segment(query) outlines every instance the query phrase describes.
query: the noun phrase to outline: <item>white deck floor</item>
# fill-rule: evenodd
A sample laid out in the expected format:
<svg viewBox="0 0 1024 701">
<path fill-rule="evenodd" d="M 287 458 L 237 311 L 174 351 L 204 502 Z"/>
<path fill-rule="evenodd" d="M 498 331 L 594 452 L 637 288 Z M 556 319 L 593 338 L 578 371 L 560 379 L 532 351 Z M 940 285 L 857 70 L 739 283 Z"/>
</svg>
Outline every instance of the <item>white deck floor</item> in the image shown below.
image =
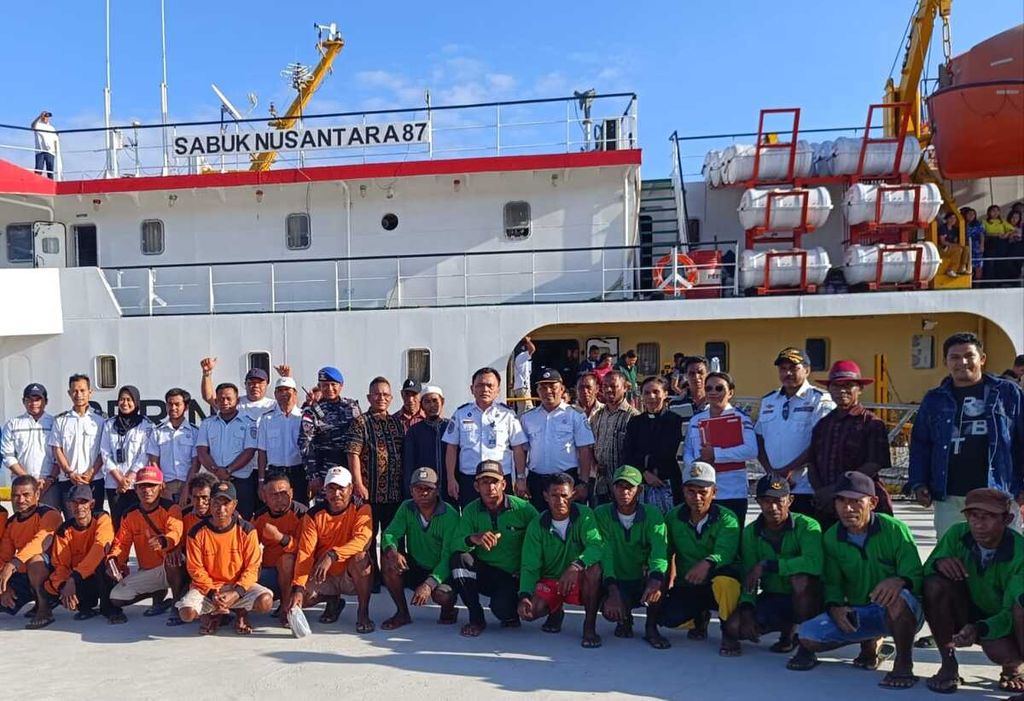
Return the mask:
<svg viewBox="0 0 1024 701">
<path fill-rule="evenodd" d="M 354 605 L 351 601 L 338 624 L 324 628 L 310 615 L 315 634 L 300 641 L 265 619 L 250 638 L 236 637 L 230 629 L 222 629 L 216 637 L 198 637 L 195 625 L 167 629 L 163 618 L 143 619 L 141 605 L 128 608 L 129 624 L 113 627 L 100 618 L 77 624 L 63 608 L 56 611 L 57 623 L 41 631 L 21 630 L 25 619 L 0 616 L 0 646 L 4 659 L 3 698 L 104 698 L 115 694 L 144 699 L 352 698 L 485 699 L 528 693 L 533 698 L 567 698 L 589 696 L 665 699 L 738 699 L 755 698 L 817 701 L 873 698 L 890 693 L 901 698 L 936 698 L 921 682 L 910 692 L 882 691 L 876 685 L 882 672 L 864 672 L 847 664 L 857 650 L 853 647 L 831 654 L 812 672 L 798 673 L 784 669 L 785 657 L 766 650 L 774 635 L 758 646 L 745 644 L 743 658 L 727 659 L 718 657 L 718 626 L 713 622 L 708 642 L 689 642 L 682 632 L 667 632 L 674 645 L 669 651 L 654 651 L 639 639 L 614 639 L 611 624 L 599 623 L 605 647 L 589 651 L 579 647 L 581 612 L 569 613 L 562 635 L 543 634 L 538 623 L 503 632 L 495 626 L 473 641 L 459 636 L 456 628 L 436 625 L 437 608 L 414 610 L 414 624 L 393 632 L 378 631 L 362 637 L 354 633 Z M 979 647 L 960 651 L 961 672 L 967 683 L 957 696 L 966 699 L 1006 698 L 994 685 L 999 670 L 987 662 Z M 911 506 L 898 506 L 897 513 L 911 526 L 925 554 L 934 546 L 930 513 Z M 924 678 L 937 670 L 936 651 L 915 650 L 916 672 Z M 373 598 L 372 615 L 378 625 L 393 611 L 389 597 L 384 593 Z"/>
</svg>

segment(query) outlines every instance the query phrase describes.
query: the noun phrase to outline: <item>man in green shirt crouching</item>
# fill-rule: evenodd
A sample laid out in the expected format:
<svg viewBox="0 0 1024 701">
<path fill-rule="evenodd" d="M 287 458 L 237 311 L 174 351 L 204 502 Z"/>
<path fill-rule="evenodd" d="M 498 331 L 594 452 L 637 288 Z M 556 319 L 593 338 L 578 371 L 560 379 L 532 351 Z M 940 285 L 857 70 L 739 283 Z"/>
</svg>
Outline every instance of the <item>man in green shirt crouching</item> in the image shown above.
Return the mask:
<svg viewBox="0 0 1024 701">
<path fill-rule="evenodd" d="M 756 497 L 761 513 L 755 521 L 744 528 L 741 549 L 745 580 L 739 608 L 725 623 L 724 628 L 730 638 L 737 641 L 735 648 L 724 652 L 731 656 L 740 655 L 739 639 L 757 642 L 762 634 L 778 631 L 781 637 L 769 650 L 778 653 L 789 653 L 797 646 L 794 636 L 797 625 L 821 612 L 821 576 L 823 568 L 822 537 L 820 526 L 815 519 L 790 510 L 793 501 L 788 480 L 775 475 L 766 475 L 757 482 Z"/>
<path fill-rule="evenodd" d="M 538 516 L 537 511 L 527 500 L 506 494 L 506 478 L 501 461 L 485 460 L 477 465 L 474 484 L 479 497 L 464 508 L 459 529 L 453 545 L 450 564 L 454 588 L 468 609 L 469 621 L 459 632 L 465 637 L 478 637 L 487 627 L 479 594 L 490 596 L 490 609 L 504 627 L 520 627 L 516 606 L 524 536 L 530 523 Z"/>
<path fill-rule="evenodd" d="M 574 503 L 574 479 L 562 471 L 551 476 L 543 494 L 549 508 L 529 524 L 523 544 L 518 614 L 524 620 L 529 621 L 548 616 L 541 630 L 552 633 L 560 632 L 564 618 L 564 603 L 583 605 L 585 614 L 583 627 L 582 646 L 586 648 L 601 647 L 601 638 L 596 632 L 596 621 L 601 592 L 601 560 L 604 553 L 604 545 L 593 513 L 586 505 Z"/>
<path fill-rule="evenodd" d="M 452 545 L 460 524 L 460 517 L 457 511 L 441 499 L 438 493 L 438 475 L 432 468 L 424 467 L 414 471 L 411 481 L 412 499 L 403 502 L 382 536 L 383 566 L 382 579 L 397 607 L 396 613 L 382 624 L 383 630 L 393 630 L 412 622 L 404 592 L 405 588 L 413 590 L 412 602 L 413 606 L 422 606 L 431 600 L 441 606 L 439 624 L 454 624 L 457 619 L 455 596 L 450 583 L 450 558 Z"/>
<path fill-rule="evenodd" d="M 808 671 L 819 664 L 815 654 L 859 642 L 862 650 L 852 663 L 861 669 L 876 669 L 879 664 L 879 649 L 883 636 L 892 635 L 896 650 L 893 668 L 878 684 L 884 688 L 905 689 L 915 686 L 912 653 L 914 636 L 924 623 L 923 610 L 917 597 L 921 587 L 923 569 L 916 544 L 907 526 L 896 518 L 873 512 L 878 503 L 873 480 L 863 473 L 847 471 L 837 482 L 833 503 L 839 520 L 823 536 L 825 604 L 826 611 L 800 625 L 798 653 L 786 664 L 790 670 Z"/>
<path fill-rule="evenodd" d="M 642 606 L 647 607 L 644 640 L 656 649 L 668 649 L 672 644 L 658 632 L 657 620 L 667 569 L 667 542 L 666 529 L 662 515 L 655 506 L 639 503 L 639 488 L 643 481 L 642 473 L 635 467 L 623 464 L 612 476 L 611 494 L 613 502 L 598 507 L 594 512 L 604 543 L 604 555 L 601 564 L 606 592 L 602 612 L 606 619 L 617 624 L 613 635 L 622 638 L 633 638 L 633 623 L 632 610 Z"/>
<path fill-rule="evenodd" d="M 670 511 L 665 517 L 670 552 L 672 556 L 674 577 L 659 613 L 659 626 L 678 627 L 692 621 L 687 637 L 692 640 L 706 640 L 710 610 L 718 610 L 720 620 L 727 620 L 737 606 L 740 590 L 736 561 L 740 542 L 741 530 L 737 517 L 731 510 L 716 503 L 716 475 L 714 467 L 707 462 L 695 461 L 686 469 L 683 484 L 684 503 Z M 720 653 L 725 654 L 738 644 L 724 630 Z"/>
<path fill-rule="evenodd" d="M 940 670 L 926 682 L 930 690 L 942 693 L 953 693 L 961 682 L 955 647 L 980 644 L 988 658 L 1002 667 L 998 687 L 1005 691 L 1024 692 L 1024 676 L 1020 673 L 1024 655 L 1024 537 L 1009 528 L 1016 505 L 1008 494 L 989 488 L 978 488 L 967 493 L 963 512 L 967 522 L 953 525 L 941 539 L 925 564 L 924 599 L 926 617 L 942 659 Z"/>
</svg>

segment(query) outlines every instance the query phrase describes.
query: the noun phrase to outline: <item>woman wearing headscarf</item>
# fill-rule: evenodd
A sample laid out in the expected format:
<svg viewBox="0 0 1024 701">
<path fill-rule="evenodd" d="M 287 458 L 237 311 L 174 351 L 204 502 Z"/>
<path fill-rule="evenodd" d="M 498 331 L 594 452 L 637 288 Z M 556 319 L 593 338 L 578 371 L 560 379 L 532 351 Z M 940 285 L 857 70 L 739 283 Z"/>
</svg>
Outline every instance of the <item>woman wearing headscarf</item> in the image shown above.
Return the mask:
<svg viewBox="0 0 1024 701">
<path fill-rule="evenodd" d="M 135 473 L 148 462 L 146 447 L 153 425 L 141 412 L 140 392 L 135 386 L 125 385 L 118 390 L 117 413 L 105 421 L 102 435 L 100 452 L 102 457 L 106 493 L 115 529 L 119 527 L 122 513 L 137 501 L 134 491 Z"/>
</svg>

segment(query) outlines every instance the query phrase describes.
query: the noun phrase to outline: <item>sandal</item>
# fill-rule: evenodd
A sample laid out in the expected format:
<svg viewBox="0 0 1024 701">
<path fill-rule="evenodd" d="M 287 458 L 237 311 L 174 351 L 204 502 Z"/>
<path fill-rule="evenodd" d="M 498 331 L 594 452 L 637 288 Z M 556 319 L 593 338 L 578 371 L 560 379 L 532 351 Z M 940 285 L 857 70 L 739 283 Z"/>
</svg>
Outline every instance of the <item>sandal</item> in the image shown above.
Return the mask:
<svg viewBox="0 0 1024 701">
<path fill-rule="evenodd" d="M 786 665 L 787 669 L 794 671 L 808 671 L 817 666 L 820 662 L 814 653 L 800 646 L 795 655 L 787 661 Z"/>
<path fill-rule="evenodd" d="M 448 607 L 450 608 L 442 607 L 438 619 L 438 624 L 445 625 L 452 625 L 458 622 L 458 609 L 454 606 Z"/>
<path fill-rule="evenodd" d="M 80 610 L 73 615 L 73 620 L 77 621 L 81 621 L 88 620 L 100 614 L 94 609 L 90 608 L 86 608 Z"/>
<path fill-rule="evenodd" d="M 344 599 L 328 600 L 322 615 L 318 619 L 321 624 L 332 624 L 338 621 L 341 613 L 345 607 L 346 603 Z"/>
<path fill-rule="evenodd" d="M 782 635 L 777 642 L 770 646 L 769 650 L 774 653 L 786 654 L 792 652 L 797 647 L 797 643 L 795 637 Z"/>
<path fill-rule="evenodd" d="M 581 641 L 581 645 L 583 648 L 592 649 L 602 647 L 602 640 L 600 636 L 595 633 L 589 636 L 584 636 Z"/>
<path fill-rule="evenodd" d="M 925 635 L 917 639 L 914 643 L 913 647 L 919 649 L 935 649 L 937 646 L 934 637 L 930 635 Z"/>
<path fill-rule="evenodd" d="M 127 623 L 127 619 L 126 615 L 122 612 L 117 612 L 107 615 L 109 625 L 110 624 L 123 624 Z"/>
<path fill-rule="evenodd" d="M 918 681 L 918 677 L 909 672 L 903 672 L 889 671 L 878 684 L 880 688 L 895 690 L 906 690 L 914 687 Z"/>
<path fill-rule="evenodd" d="M 561 632 L 563 622 L 565 615 L 564 610 L 558 610 L 560 611 L 550 613 L 541 628 L 543 632 L 550 633 L 557 633 Z"/>
<path fill-rule="evenodd" d="M 729 638 L 723 637 L 720 646 L 719 655 L 723 657 L 738 657 L 742 655 L 742 648 L 739 641 Z"/>
<path fill-rule="evenodd" d="M 220 615 L 211 615 L 201 616 L 199 634 L 204 636 L 211 635 L 215 635 L 221 623 Z"/>
<path fill-rule="evenodd" d="M 1009 673 L 1004 672 L 1000 674 L 998 682 L 998 688 L 1003 691 L 1024 692 L 1024 675 L 1019 672 Z"/>
<path fill-rule="evenodd" d="M 860 654 L 852 660 L 852 664 L 855 668 L 871 671 L 877 670 L 881 662 L 879 655 L 868 655 Z"/>
<path fill-rule="evenodd" d="M 521 619 L 517 616 L 518 617 L 504 621 L 500 623 L 501 628 L 520 628 L 522 624 Z"/>
<path fill-rule="evenodd" d="M 632 620 L 621 622 L 616 624 L 614 631 L 614 637 L 619 638 L 627 639 L 635 637 L 632 623 Z"/>
<path fill-rule="evenodd" d="M 687 633 L 687 638 L 696 641 L 702 641 L 707 639 L 708 633 L 708 626 L 710 619 L 710 612 L 704 612 L 693 617 L 693 627 Z"/>
<path fill-rule="evenodd" d="M 671 648 L 671 642 L 666 638 L 655 632 L 644 636 L 643 640 L 647 642 L 652 648 L 660 650 Z"/>
<path fill-rule="evenodd" d="M 957 674 L 951 676 L 943 674 L 941 668 L 940 671 L 926 680 L 926 686 L 931 691 L 942 694 L 951 694 L 957 691 L 960 685 L 964 683 L 964 679 Z"/>
<path fill-rule="evenodd" d="M 366 634 L 374 632 L 375 628 L 375 623 L 371 620 L 367 619 L 367 621 L 357 622 L 356 627 L 356 632 L 360 634 Z"/>
<path fill-rule="evenodd" d="M 170 599 L 166 599 L 158 603 L 155 603 L 145 610 L 142 615 L 145 617 L 153 617 L 160 616 L 167 612 L 173 603 Z"/>
<path fill-rule="evenodd" d="M 486 628 L 486 623 L 482 622 L 478 623 L 471 622 L 466 624 L 461 628 L 460 633 L 463 637 L 468 637 L 472 638 L 479 637 Z"/>
<path fill-rule="evenodd" d="M 32 630 L 36 630 L 44 628 L 54 623 L 56 619 L 51 615 L 41 617 L 37 616 L 31 619 L 30 622 L 25 625 L 25 629 Z"/>
<path fill-rule="evenodd" d="M 234 628 L 235 634 L 244 636 L 252 634 L 253 628 L 244 617 L 238 616 L 235 623 Z"/>
<path fill-rule="evenodd" d="M 169 627 L 175 627 L 180 626 L 186 624 L 180 617 L 177 611 L 173 611 L 164 624 Z"/>
</svg>

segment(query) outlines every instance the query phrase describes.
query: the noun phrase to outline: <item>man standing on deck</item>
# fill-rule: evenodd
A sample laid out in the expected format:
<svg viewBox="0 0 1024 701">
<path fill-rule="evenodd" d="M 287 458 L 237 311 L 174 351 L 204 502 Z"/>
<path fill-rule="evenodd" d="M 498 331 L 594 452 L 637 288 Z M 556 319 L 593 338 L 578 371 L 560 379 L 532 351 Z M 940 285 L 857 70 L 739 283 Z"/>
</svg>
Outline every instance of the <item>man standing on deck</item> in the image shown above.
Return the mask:
<svg viewBox="0 0 1024 701">
<path fill-rule="evenodd" d="M 357 401 L 340 396 L 344 386 L 344 376 L 338 368 L 327 366 L 318 371 L 318 385 L 321 395 L 319 400 L 312 403 L 303 411 L 298 442 L 299 450 L 303 457 L 309 488 L 309 496 L 314 499 L 322 492 L 326 472 L 333 467 L 348 467 L 348 458 L 345 449 L 347 433 L 353 421 L 361 412 Z"/>
<path fill-rule="evenodd" d="M 29 475 L 20 475 L 13 480 L 11 490 L 11 501 L 15 512 L 6 522 L 0 542 L 0 611 L 14 616 L 27 603 L 39 600 L 49 570 L 44 555 L 49 541 L 61 522 L 61 511 L 39 503 L 39 487 L 37 481 Z M 53 622 L 39 617 L 38 611 L 27 626 L 35 629 Z"/>
<path fill-rule="evenodd" d="M 166 419 L 154 428 L 151 432 L 146 450 L 150 464 L 156 464 L 164 472 L 166 481 L 164 496 L 179 504 L 184 504 L 188 495 L 187 483 L 190 475 L 195 473 L 198 467 L 196 444 L 198 437 L 198 428 L 187 419 L 191 396 L 187 391 L 179 388 L 172 388 L 165 393 Z"/>
<path fill-rule="evenodd" d="M 68 392 L 73 408 L 56 416 L 49 438 L 49 444 L 53 450 L 53 467 L 49 476 L 57 476 L 62 502 L 66 502 L 66 496 L 75 484 L 87 484 L 93 491 L 97 508 L 101 508 L 105 498 L 104 479 L 101 469 L 100 441 L 104 422 L 103 414 L 91 407 L 92 388 L 88 375 L 74 374 L 69 379 Z"/>
<path fill-rule="evenodd" d="M 308 505 L 308 487 L 305 470 L 298 446 L 302 412 L 296 408 L 297 396 L 296 382 L 290 377 L 281 377 L 275 383 L 274 396 L 277 406 L 262 415 L 258 421 L 256 447 L 259 486 L 263 487 L 269 473 L 281 473 L 286 475 L 290 484 L 299 496 L 298 501 Z"/>
<path fill-rule="evenodd" d="M 926 682 L 930 690 L 940 693 L 953 693 L 962 682 L 954 648 L 980 644 L 989 659 L 1002 667 L 998 687 L 1005 691 L 1024 692 L 1024 541 L 1024 537 L 1009 529 L 1016 506 L 1008 494 L 989 488 L 971 490 L 965 497 L 965 523 L 954 524 L 938 543 L 925 565 L 924 596 L 925 614 L 942 658 L 941 670 Z"/>
<path fill-rule="evenodd" d="M 814 491 L 807 475 L 807 468 L 813 429 L 820 419 L 835 408 L 835 404 L 827 393 L 809 383 L 810 361 L 804 351 L 790 347 L 780 351 L 775 361 L 781 386 L 762 397 L 755 429 L 758 441 L 759 459 L 766 472 L 791 480 L 793 497 L 792 511 L 813 517 L 815 513 Z"/>
<path fill-rule="evenodd" d="M 528 439 L 527 485 L 532 503 L 539 512 L 547 506 L 546 487 L 551 478 L 562 473 L 568 474 L 577 484 L 574 494 L 578 501 L 587 501 L 591 489 L 594 439 L 588 420 L 581 412 L 576 411 L 563 401 L 564 385 L 559 372 L 545 367 L 536 386 L 542 404 L 520 416 L 520 422 Z"/>
<path fill-rule="evenodd" d="M 266 396 L 266 390 L 269 380 L 267 372 L 259 368 L 250 368 L 246 374 L 243 381 L 246 392 L 246 396 L 238 401 L 238 411 L 247 416 L 254 422 L 264 413 L 275 406 L 274 399 Z M 202 374 L 201 379 L 201 395 L 206 403 L 216 409 L 217 399 L 212 377 L 212 373 L 217 363 L 217 357 L 208 357 L 201 360 Z M 281 375 L 290 377 L 291 373 L 290 367 L 286 365 L 281 365 L 276 368 Z"/>
<path fill-rule="evenodd" d="M 601 352 L 599 347 L 595 345 L 591 345 L 588 349 L 588 354 L 586 358 L 580 362 L 576 373 L 579 375 L 592 372 L 598 367 L 601 357 Z"/>
<path fill-rule="evenodd" d="M 246 519 L 251 518 L 257 503 L 257 476 L 254 472 L 257 431 L 257 424 L 238 410 L 238 389 L 232 383 L 221 383 L 216 390 L 217 414 L 206 418 L 200 426 L 197 441 L 197 462 L 214 474 L 220 481 L 231 481 L 235 484 L 239 499 L 239 513 Z"/>
<path fill-rule="evenodd" d="M 483 460 L 477 467 L 474 485 L 480 497 L 464 507 L 459 531 L 454 541 L 451 562 L 453 585 L 468 610 L 470 620 L 461 630 L 461 636 L 478 637 L 487 627 L 479 597 L 483 594 L 490 597 L 490 610 L 503 627 L 519 627 L 520 621 L 516 608 L 519 576 L 524 538 L 528 526 L 538 515 L 536 509 L 526 500 L 506 493 L 506 477 L 502 463 L 494 460 Z"/>
<path fill-rule="evenodd" d="M 882 688 L 903 689 L 916 685 L 912 655 L 914 636 L 925 620 L 919 598 L 923 570 L 917 546 L 907 526 L 897 519 L 874 511 L 878 501 L 873 480 L 861 472 L 847 472 L 837 486 L 834 497 L 839 522 L 830 528 L 823 537 L 825 612 L 800 625 L 798 653 L 787 663 L 787 668 L 798 671 L 810 670 L 818 664 L 816 652 L 832 650 L 851 644 L 860 644 L 860 652 L 852 664 L 858 668 L 872 670 L 878 668 L 880 645 L 884 636 L 894 638 L 896 653 L 893 668 L 879 683 Z"/>
<path fill-rule="evenodd" d="M 54 508 L 61 508 L 60 491 L 51 475 L 53 463 L 52 448 L 49 441 L 55 418 L 45 412 L 48 399 L 45 387 L 38 383 L 32 383 L 24 388 L 22 401 L 26 412 L 19 416 L 9 419 L 0 433 L 0 458 L 3 462 L 3 466 L 10 470 L 12 478 L 27 474 L 40 481 L 41 502 Z"/>
<path fill-rule="evenodd" d="M 391 416 L 400 421 L 406 434 L 414 425 L 425 419 L 425 414 L 421 406 L 421 398 L 422 386 L 420 382 L 412 379 L 406 379 L 403 383 L 401 391 L 402 407 Z"/>
<path fill-rule="evenodd" d="M 641 390 L 638 375 L 638 356 L 635 350 L 630 349 L 622 357 L 620 364 L 615 367 L 615 371 L 623 375 L 626 382 L 626 401 L 634 406 L 638 405 Z"/>
<path fill-rule="evenodd" d="M 439 476 L 438 490 L 442 499 L 449 498 L 447 487 L 445 463 L 446 443 L 442 440 L 452 422 L 444 416 L 444 393 L 440 387 L 433 385 L 425 386 L 421 394 L 420 403 L 424 416 L 423 420 L 415 424 L 407 430 L 403 442 L 403 495 L 407 497 L 411 496 L 411 478 L 419 468 L 428 467 L 434 470 Z"/>
<path fill-rule="evenodd" d="M 532 358 L 537 348 L 529 337 L 525 335 L 513 360 L 513 384 L 511 396 L 519 400 L 515 402 L 514 410 L 518 414 L 522 414 L 534 407 L 531 396 Z"/>
<path fill-rule="evenodd" d="M 627 426 L 631 418 L 639 414 L 638 410 L 625 401 L 625 378 L 620 374 L 613 371 L 605 376 L 601 383 L 606 403 L 590 422 L 594 438 L 594 465 L 592 473 L 596 480 L 591 497 L 591 504 L 608 502 L 612 499 L 611 480 L 611 473 L 625 462 L 624 455 Z"/>
<path fill-rule="evenodd" d="M 576 402 L 571 407 L 580 412 L 591 422 L 595 415 L 605 405 L 598 399 L 601 393 L 599 380 L 593 373 L 588 372 L 578 375 L 576 385 Z"/>
<path fill-rule="evenodd" d="M 923 507 L 934 506 L 935 532 L 940 539 L 953 524 L 962 521 L 966 494 L 973 489 L 989 487 L 1005 491 L 1016 499 L 1018 505 L 1024 505 L 1024 393 L 1016 384 L 983 371 L 986 359 L 981 340 L 974 333 L 962 332 L 951 336 L 943 343 L 943 352 L 949 375 L 939 386 L 926 393 L 920 405 L 911 435 L 908 488 Z M 1021 530 L 1020 508 L 1016 510 L 1014 529 Z"/>
<path fill-rule="evenodd" d="M 500 376 L 495 369 L 486 366 L 473 373 L 471 389 L 475 401 L 458 407 L 442 439 L 447 445 L 445 466 L 448 479 L 448 493 L 462 508 L 474 500 L 475 470 L 482 461 L 498 461 L 511 481 L 514 469 L 516 495 L 528 497 L 525 444 L 529 441 L 514 411 L 498 401 L 501 383 Z"/>
</svg>

